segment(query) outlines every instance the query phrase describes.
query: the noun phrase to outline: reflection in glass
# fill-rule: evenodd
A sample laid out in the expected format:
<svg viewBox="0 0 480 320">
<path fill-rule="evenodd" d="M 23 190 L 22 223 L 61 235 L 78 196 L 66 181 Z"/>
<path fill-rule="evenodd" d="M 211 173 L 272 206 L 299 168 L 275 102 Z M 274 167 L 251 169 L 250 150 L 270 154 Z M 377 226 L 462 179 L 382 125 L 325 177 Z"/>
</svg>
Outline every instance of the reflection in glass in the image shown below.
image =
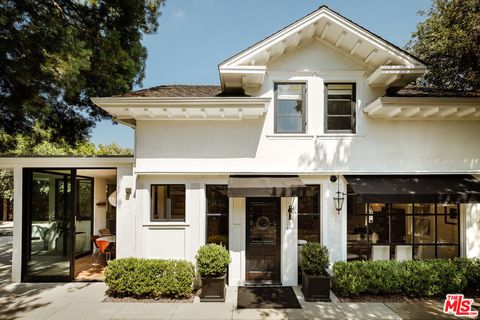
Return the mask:
<svg viewBox="0 0 480 320">
<path fill-rule="evenodd" d="M 252 200 L 251 205 L 249 221 L 249 243 L 254 244 L 276 244 L 277 240 L 277 232 L 278 222 L 276 218 L 277 216 L 275 212 L 277 208 L 275 203 L 262 202 L 253 202 Z"/>
<path fill-rule="evenodd" d="M 152 220 L 166 220 L 185 221 L 185 185 L 152 185 Z"/>
<path fill-rule="evenodd" d="M 431 245 L 432 246 L 422 245 L 416 245 L 414 249 L 414 258 L 417 259 L 421 260 L 424 259 L 434 259 L 435 257 L 435 246 Z"/>
<path fill-rule="evenodd" d="M 71 231 L 70 214 L 72 198 L 71 176 L 62 174 L 43 172 L 33 172 L 28 182 L 29 188 L 28 209 L 29 207 L 30 232 L 29 251 L 26 258 L 27 262 L 26 268 L 27 276 L 54 276 L 67 277 L 70 275 L 71 239 Z"/>
<path fill-rule="evenodd" d="M 92 245 L 90 240 L 93 221 L 93 179 L 91 178 L 81 177 L 77 176 L 77 189 L 76 194 L 77 200 L 76 204 L 75 237 L 75 254 L 80 255 L 91 251 L 91 247 Z"/>
<path fill-rule="evenodd" d="M 312 241 L 320 242 L 320 185 L 307 185 L 305 194 L 298 198 L 298 239 L 299 241 L 303 240 L 309 242 L 314 242 Z"/>
<path fill-rule="evenodd" d="M 206 243 L 214 243 L 222 245 L 228 248 L 229 218 L 229 199 L 227 193 L 228 185 L 207 185 L 206 188 L 207 214 L 207 218 Z"/>
<path fill-rule="evenodd" d="M 275 94 L 276 92 L 275 117 L 275 133 L 301 133 L 305 132 L 305 114 L 304 91 L 305 85 L 300 83 L 292 83 L 290 84 L 276 84 Z"/>
</svg>

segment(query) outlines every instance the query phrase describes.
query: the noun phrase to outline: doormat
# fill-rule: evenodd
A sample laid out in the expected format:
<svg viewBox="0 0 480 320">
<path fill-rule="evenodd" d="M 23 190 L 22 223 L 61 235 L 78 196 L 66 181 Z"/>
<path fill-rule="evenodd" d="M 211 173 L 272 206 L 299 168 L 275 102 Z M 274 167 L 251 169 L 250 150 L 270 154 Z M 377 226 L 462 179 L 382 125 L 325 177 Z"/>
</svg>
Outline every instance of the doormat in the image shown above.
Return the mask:
<svg viewBox="0 0 480 320">
<path fill-rule="evenodd" d="M 292 287 L 238 287 L 237 304 L 237 309 L 300 309 L 302 308 Z"/>
</svg>

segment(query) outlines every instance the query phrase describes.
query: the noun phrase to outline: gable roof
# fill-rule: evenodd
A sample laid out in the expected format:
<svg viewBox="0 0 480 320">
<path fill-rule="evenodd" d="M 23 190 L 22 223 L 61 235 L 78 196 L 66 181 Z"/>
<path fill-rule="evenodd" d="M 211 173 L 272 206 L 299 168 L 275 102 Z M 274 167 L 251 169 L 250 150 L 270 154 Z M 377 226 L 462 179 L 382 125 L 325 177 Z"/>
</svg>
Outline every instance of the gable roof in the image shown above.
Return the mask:
<svg viewBox="0 0 480 320">
<path fill-rule="evenodd" d="M 265 75 L 267 63 L 273 58 L 282 55 L 287 51 L 298 46 L 312 39 L 316 39 L 341 50 L 368 66 L 374 76 L 369 81 L 372 86 L 397 87 L 403 86 L 415 79 L 426 71 L 426 66 L 424 62 L 404 50 L 373 33 L 325 6 L 321 6 L 316 10 L 226 60 L 218 65 L 222 87 L 225 92 L 232 88 L 261 86 Z M 379 68 L 383 66 L 398 67 L 393 74 L 391 70 Z"/>
</svg>

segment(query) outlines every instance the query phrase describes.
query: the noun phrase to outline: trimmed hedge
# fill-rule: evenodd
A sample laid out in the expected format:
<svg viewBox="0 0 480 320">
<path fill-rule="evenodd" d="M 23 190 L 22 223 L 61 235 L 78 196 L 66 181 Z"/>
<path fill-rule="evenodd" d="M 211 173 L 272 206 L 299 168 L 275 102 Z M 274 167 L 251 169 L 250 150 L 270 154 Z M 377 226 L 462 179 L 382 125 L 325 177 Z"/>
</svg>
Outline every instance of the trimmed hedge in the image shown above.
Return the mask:
<svg viewBox="0 0 480 320">
<path fill-rule="evenodd" d="M 183 260 L 171 260 L 151 259 L 129 258 L 123 258 L 109 261 L 105 273 L 105 282 L 109 288 L 108 291 L 109 295 L 119 297 L 149 298 L 168 297 L 174 297 L 179 298 L 189 296 L 192 292 L 192 287 L 195 275 L 193 263 Z"/>
<path fill-rule="evenodd" d="M 415 297 L 428 297 L 444 295 L 448 293 L 461 293 L 470 294 L 480 290 L 480 260 L 474 259 L 457 258 L 452 260 L 435 259 L 431 260 L 391 261 L 370 261 L 336 262 L 333 267 L 334 279 L 333 291 L 340 296 L 354 296 L 363 294 L 378 295 L 400 294 Z"/>
</svg>

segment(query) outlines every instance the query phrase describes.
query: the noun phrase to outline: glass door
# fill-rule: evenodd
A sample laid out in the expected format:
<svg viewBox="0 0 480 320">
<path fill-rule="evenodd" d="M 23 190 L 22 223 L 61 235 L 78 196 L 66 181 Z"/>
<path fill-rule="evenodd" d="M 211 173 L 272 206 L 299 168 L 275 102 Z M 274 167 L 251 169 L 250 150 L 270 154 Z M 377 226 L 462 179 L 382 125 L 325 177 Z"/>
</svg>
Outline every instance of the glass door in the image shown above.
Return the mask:
<svg viewBox="0 0 480 320">
<path fill-rule="evenodd" d="M 73 236 L 75 232 L 74 216 L 76 183 L 72 183 L 75 179 L 75 170 L 60 170 L 24 169 L 24 199 L 23 248 L 22 275 L 23 281 L 70 281 L 73 275 L 74 251 Z"/>
</svg>

